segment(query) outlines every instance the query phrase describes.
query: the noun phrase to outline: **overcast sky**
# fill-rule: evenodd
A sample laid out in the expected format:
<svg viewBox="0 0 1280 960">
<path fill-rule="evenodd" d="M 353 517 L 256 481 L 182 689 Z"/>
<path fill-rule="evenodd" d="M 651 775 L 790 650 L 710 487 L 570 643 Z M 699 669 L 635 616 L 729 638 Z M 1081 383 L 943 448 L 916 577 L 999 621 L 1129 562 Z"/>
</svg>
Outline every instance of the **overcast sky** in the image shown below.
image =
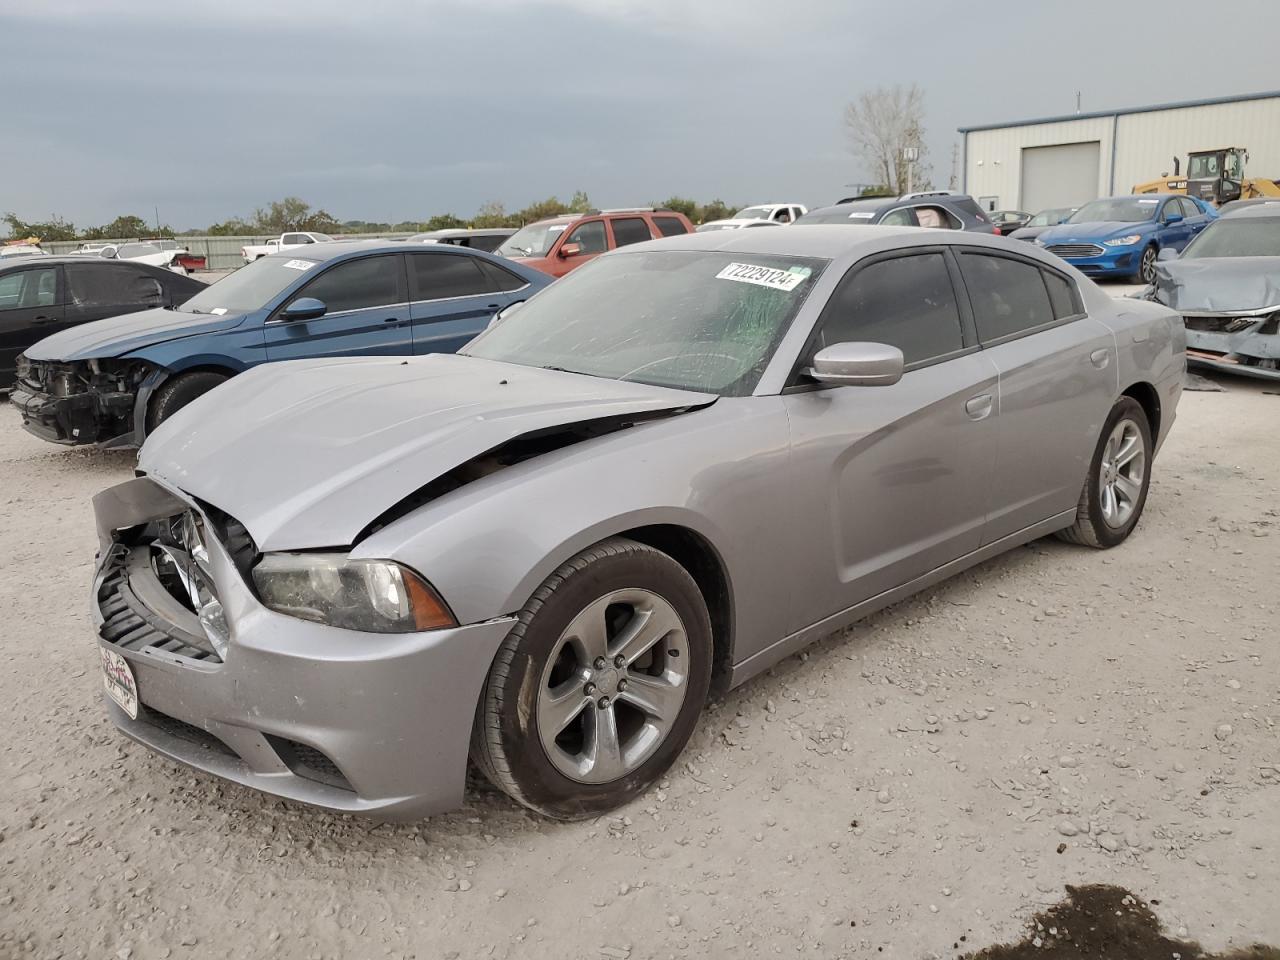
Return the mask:
<svg viewBox="0 0 1280 960">
<path fill-rule="evenodd" d="M 1280 88 L 1275 56 L 1280 17 L 1278 0 L 1238 0 L 1227 6 L 1177 0 L 1074 0 L 1070 5 L 1010 0 L 875 2 L 848 0 L 72 0 L 0 0 L 0 75 L 4 120 L 0 141 L 0 209 L 34 221 L 57 215 L 85 227 L 131 212 L 183 228 L 203 227 L 291 194 L 344 219 L 418 220 L 446 210 L 466 217 L 488 200 L 513 208 L 582 188 L 598 206 L 642 204 L 674 194 L 739 203 L 779 200 L 821 205 L 870 175 L 847 148 L 842 108 L 854 95 L 876 86 L 916 82 L 926 91 L 928 137 L 934 183 L 947 185 L 957 126 L 1072 112 L 1080 89 L 1085 111 Z M 1230 56 L 1215 56 L 1213 35 L 1223 36 Z"/>
</svg>

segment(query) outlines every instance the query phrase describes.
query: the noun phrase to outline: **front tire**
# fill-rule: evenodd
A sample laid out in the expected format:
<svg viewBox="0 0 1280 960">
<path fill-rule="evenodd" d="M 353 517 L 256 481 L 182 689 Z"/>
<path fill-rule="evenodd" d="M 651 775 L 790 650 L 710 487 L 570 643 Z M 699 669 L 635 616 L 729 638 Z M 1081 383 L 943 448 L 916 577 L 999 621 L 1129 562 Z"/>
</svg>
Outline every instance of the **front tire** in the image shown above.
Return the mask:
<svg viewBox="0 0 1280 960">
<path fill-rule="evenodd" d="M 1158 257 L 1158 252 L 1155 245 L 1149 245 L 1143 250 L 1135 277 L 1142 283 L 1151 284 L 1155 283 L 1155 267 Z"/>
<path fill-rule="evenodd" d="M 1116 403 L 1104 424 L 1077 507 L 1074 525 L 1057 533 L 1059 538 L 1071 543 L 1099 548 L 1111 548 L 1123 542 L 1137 525 L 1144 508 L 1150 482 L 1150 466 L 1154 448 L 1148 419 L 1142 405 L 1127 395 Z"/>
<path fill-rule="evenodd" d="M 669 768 L 691 737 L 709 689 L 712 665 L 712 633 L 705 600 L 691 575 L 669 555 L 636 541 L 612 537 L 565 563 L 535 592 L 497 654 L 481 696 L 472 740 L 472 759 L 491 782 L 521 804 L 548 817 L 567 821 L 591 817 L 621 806 L 643 792 Z"/>
<path fill-rule="evenodd" d="M 183 407 L 228 379 L 225 375 L 208 371 L 198 371 L 179 375 L 165 382 L 156 392 L 151 401 L 147 417 L 147 431 L 151 431 Z"/>
</svg>

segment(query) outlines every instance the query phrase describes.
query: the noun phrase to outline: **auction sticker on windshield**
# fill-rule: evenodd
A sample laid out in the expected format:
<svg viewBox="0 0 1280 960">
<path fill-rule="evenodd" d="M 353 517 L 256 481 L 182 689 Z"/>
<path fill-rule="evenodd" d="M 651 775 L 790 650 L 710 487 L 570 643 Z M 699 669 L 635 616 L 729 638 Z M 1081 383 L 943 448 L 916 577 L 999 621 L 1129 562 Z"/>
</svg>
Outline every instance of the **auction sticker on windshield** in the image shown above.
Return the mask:
<svg viewBox="0 0 1280 960">
<path fill-rule="evenodd" d="M 793 271 L 736 262 L 729 264 L 717 274 L 715 278 L 752 284 L 790 292 L 808 276 L 808 272 Z"/>
<path fill-rule="evenodd" d="M 307 270 L 314 266 L 316 262 L 298 259 L 292 259 L 284 264 L 285 267 L 292 269 L 303 271 Z"/>
<path fill-rule="evenodd" d="M 130 718 L 136 720 L 138 715 L 138 700 L 136 683 L 129 665 L 123 656 L 104 646 L 100 646 L 104 687 L 109 697 L 127 713 Z"/>
</svg>

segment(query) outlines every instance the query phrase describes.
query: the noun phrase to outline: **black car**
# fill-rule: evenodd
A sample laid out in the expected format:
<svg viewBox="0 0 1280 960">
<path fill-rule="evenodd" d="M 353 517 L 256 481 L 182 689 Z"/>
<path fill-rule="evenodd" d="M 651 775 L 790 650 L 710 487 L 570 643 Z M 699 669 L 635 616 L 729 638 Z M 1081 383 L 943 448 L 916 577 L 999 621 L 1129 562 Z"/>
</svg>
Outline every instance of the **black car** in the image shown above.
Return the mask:
<svg viewBox="0 0 1280 960">
<path fill-rule="evenodd" d="M 1027 225 L 1032 216 L 1029 212 L 1013 210 L 1000 210 L 990 213 L 989 217 L 1001 234 L 1006 236 Z"/>
<path fill-rule="evenodd" d="M 171 271 L 139 263 L 78 255 L 12 258 L 0 263 L 0 392 L 7 392 L 14 381 L 17 356 L 27 348 L 55 332 L 82 323 L 143 310 L 180 304 L 207 287 L 205 283 Z"/>
<path fill-rule="evenodd" d="M 797 224 L 865 224 L 932 227 L 995 234 L 1000 233 L 972 197 L 945 191 L 913 192 L 897 197 L 871 197 L 847 198 L 834 205 L 810 211 L 796 220 Z"/>
<path fill-rule="evenodd" d="M 1079 207 L 1063 207 L 1042 210 L 1029 219 L 1022 227 L 1005 234 L 1015 239 L 1031 241 L 1050 228 L 1065 222 Z"/>
</svg>

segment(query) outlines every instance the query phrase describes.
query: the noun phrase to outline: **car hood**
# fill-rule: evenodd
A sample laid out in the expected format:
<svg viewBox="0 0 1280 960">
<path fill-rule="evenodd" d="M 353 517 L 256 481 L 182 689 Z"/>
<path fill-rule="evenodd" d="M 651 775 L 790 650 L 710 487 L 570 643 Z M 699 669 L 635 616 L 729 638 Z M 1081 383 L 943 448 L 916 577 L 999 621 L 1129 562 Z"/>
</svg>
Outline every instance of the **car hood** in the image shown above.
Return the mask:
<svg viewBox="0 0 1280 960">
<path fill-rule="evenodd" d="M 1155 299 L 1181 313 L 1241 313 L 1280 309 L 1280 257 L 1242 257 L 1238 258 L 1196 258 L 1157 262 L 1156 268 Z"/>
<path fill-rule="evenodd" d="M 156 429 L 140 451 L 139 468 L 153 478 L 218 507 L 243 523 L 261 551 L 350 546 L 374 519 L 447 471 L 522 435 L 600 419 L 685 410 L 713 403 L 716 396 L 454 355 L 434 354 L 410 358 L 341 358 L 268 364 L 252 369 L 190 404 Z"/>
<path fill-rule="evenodd" d="M 175 310 L 157 308 L 77 325 L 49 336 L 27 350 L 25 355 L 36 360 L 71 361 L 121 356 L 155 344 L 183 337 L 233 328 L 244 320 L 244 314 L 213 315 L 186 313 Z"/>
<path fill-rule="evenodd" d="M 1038 238 L 1046 245 L 1051 244 L 1085 242 L 1098 242 L 1117 237 L 1133 234 L 1144 234 L 1152 230 L 1155 225 L 1150 221 L 1126 222 L 1120 221 L 1105 221 L 1101 222 L 1061 224 L 1047 228 Z"/>
<path fill-rule="evenodd" d="M 1040 237 L 1049 230 L 1054 229 L 1052 226 L 1041 226 L 1025 226 L 1011 232 L 1008 236 L 1015 239 L 1030 240 Z"/>
</svg>

